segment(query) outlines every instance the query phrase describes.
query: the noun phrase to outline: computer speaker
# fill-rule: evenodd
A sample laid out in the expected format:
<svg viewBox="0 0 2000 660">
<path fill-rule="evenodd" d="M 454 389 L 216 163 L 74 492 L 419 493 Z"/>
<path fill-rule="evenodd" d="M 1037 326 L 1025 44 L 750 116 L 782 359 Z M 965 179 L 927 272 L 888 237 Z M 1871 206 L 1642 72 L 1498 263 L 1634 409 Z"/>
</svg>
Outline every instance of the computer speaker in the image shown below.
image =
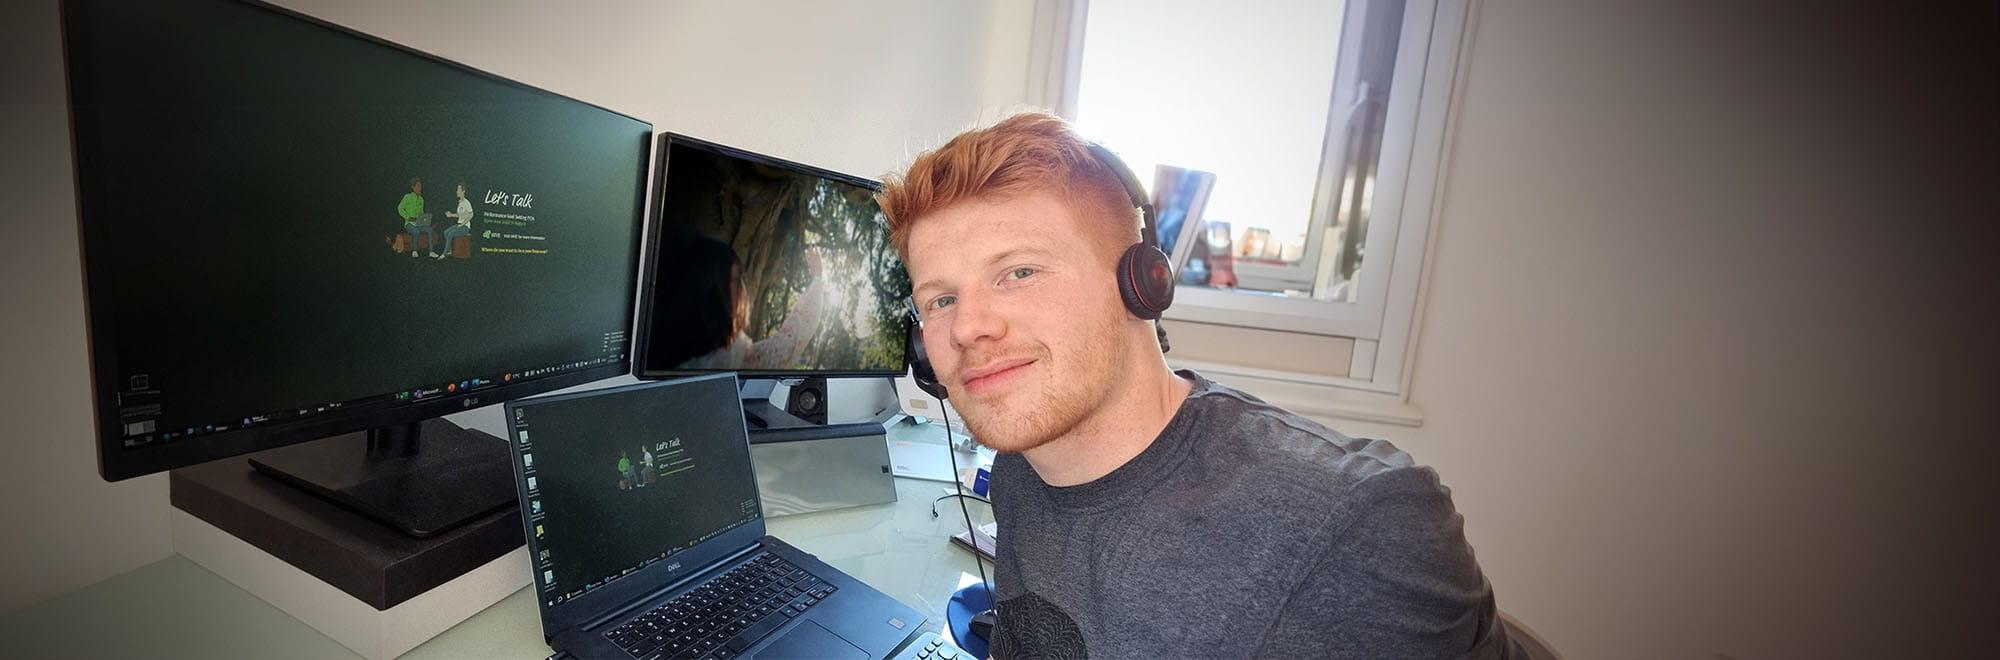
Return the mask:
<svg viewBox="0 0 2000 660">
<path fill-rule="evenodd" d="M 786 400 L 786 412 L 794 416 L 814 424 L 826 424 L 828 408 L 826 399 L 827 385 L 825 377 L 808 377 L 800 380 L 797 384 L 791 385 Z"/>
</svg>

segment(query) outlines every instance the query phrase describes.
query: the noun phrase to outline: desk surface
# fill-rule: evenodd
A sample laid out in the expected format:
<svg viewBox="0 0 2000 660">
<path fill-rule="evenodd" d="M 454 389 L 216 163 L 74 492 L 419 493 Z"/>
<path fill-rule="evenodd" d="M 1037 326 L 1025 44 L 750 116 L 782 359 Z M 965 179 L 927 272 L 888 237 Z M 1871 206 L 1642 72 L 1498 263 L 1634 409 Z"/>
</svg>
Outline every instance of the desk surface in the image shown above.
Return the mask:
<svg viewBox="0 0 2000 660">
<path fill-rule="evenodd" d="M 356 654 L 289 615 L 182 557 L 175 556 L 0 618 L 0 657 L 297 658 L 357 658 Z M 947 537 L 964 529 L 957 506 L 939 506 L 940 517 L 931 518 L 931 502 L 951 487 L 941 482 L 897 478 L 898 502 L 768 519 L 769 532 L 930 616 L 922 630 L 939 631 L 944 625 L 944 605 L 964 574 L 978 574 L 971 553 L 950 543 Z M 404 655 L 405 659 L 454 658 L 546 658 L 550 651 L 542 640 L 538 609 L 529 588 L 525 587 Z M 985 506 L 974 502 L 970 510 L 976 525 L 992 520 Z"/>
</svg>

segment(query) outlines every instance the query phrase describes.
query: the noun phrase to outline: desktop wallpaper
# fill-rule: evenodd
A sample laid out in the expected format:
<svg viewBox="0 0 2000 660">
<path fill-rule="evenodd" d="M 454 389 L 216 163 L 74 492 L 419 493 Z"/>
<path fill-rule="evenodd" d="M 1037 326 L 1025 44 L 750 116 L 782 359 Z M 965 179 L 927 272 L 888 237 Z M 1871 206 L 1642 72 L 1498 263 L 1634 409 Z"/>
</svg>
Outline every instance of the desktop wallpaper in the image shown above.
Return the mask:
<svg viewBox="0 0 2000 660">
<path fill-rule="evenodd" d="M 517 407 L 516 436 L 521 437 L 522 471 L 532 482 L 522 503 L 538 548 L 548 554 L 536 558 L 537 583 L 549 600 L 587 591 L 759 517 L 758 494 L 733 378 L 719 378 L 643 386 Z"/>
<path fill-rule="evenodd" d="M 79 144 L 79 192 L 85 218 L 91 297 L 103 303 L 91 321 L 115 332 L 117 389 L 131 404 L 127 417 L 147 417 L 164 432 L 380 395 L 454 387 L 469 380 L 612 356 L 623 350 L 636 274 L 642 184 L 650 125 L 251 5 L 234 2 L 74 2 L 67 7 Z"/>
</svg>

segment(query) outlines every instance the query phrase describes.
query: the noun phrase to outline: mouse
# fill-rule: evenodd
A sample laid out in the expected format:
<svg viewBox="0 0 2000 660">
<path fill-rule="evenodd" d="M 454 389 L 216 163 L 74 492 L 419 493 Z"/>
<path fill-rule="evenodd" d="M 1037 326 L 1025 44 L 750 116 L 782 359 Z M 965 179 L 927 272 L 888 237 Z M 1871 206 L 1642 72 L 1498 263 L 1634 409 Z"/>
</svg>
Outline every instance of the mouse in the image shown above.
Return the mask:
<svg viewBox="0 0 2000 660">
<path fill-rule="evenodd" d="M 990 642 L 991 633 L 997 622 L 997 614 L 995 610 L 988 609 L 974 616 L 968 623 L 968 627 L 971 634 Z"/>
</svg>

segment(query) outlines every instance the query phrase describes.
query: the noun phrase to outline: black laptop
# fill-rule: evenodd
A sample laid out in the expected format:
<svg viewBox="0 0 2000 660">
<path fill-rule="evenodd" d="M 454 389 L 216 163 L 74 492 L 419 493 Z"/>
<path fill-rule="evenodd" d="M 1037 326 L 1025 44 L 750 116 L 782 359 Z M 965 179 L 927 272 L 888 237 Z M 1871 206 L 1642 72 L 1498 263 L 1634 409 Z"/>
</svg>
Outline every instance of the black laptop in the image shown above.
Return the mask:
<svg viewBox="0 0 2000 660">
<path fill-rule="evenodd" d="M 554 650 L 581 658 L 884 658 L 914 635 L 926 616 L 766 533 L 735 376 L 720 374 L 509 402 L 507 412 L 536 591 L 546 639 Z"/>
</svg>

